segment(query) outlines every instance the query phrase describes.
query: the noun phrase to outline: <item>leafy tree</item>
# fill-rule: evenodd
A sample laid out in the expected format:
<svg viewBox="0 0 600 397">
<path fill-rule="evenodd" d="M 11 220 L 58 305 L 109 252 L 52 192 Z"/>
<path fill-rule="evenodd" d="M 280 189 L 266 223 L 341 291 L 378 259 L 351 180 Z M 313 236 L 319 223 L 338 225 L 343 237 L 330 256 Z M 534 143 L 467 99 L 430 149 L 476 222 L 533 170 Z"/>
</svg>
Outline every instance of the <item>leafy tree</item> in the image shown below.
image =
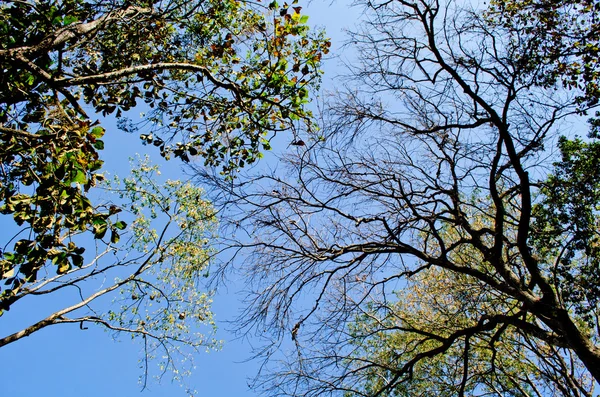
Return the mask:
<svg viewBox="0 0 600 397">
<path fill-rule="evenodd" d="M 163 369 L 174 366 L 179 348 L 186 358 L 190 352 L 218 344 L 203 334 L 211 330 L 210 294 L 200 288 L 199 281 L 206 274 L 216 213 L 197 187 L 177 182 L 168 182 L 162 187 L 155 181 L 157 170 L 144 162 L 124 184 L 106 184 L 101 155 L 105 149 L 104 134 L 113 134 L 96 117 L 114 118 L 122 130 L 140 133 L 140 138 L 167 159 L 174 157 L 186 162 L 202 160 L 206 166 L 221 167 L 223 175 L 232 178 L 237 170 L 258 160 L 276 133 L 311 127 L 310 112 L 305 109 L 310 91 L 318 86 L 320 59 L 330 45 L 322 35 L 310 33 L 300 5 L 231 0 L 98 1 L 94 0 L 5 1 L 0 4 L 0 207 L 5 223 L 11 216 L 16 226 L 5 229 L 16 233 L 0 248 L 0 314 L 4 322 L 11 320 L 5 313 L 24 301 L 77 290 L 71 304 L 23 329 L 0 337 L 0 347 L 16 341 L 45 327 L 60 323 L 96 324 L 143 339 L 147 359 L 164 357 Z M 100 188 L 119 193 L 122 197 L 105 202 L 93 200 Z M 117 295 L 114 308 L 106 312 L 106 297 Z M 132 110 L 145 112 L 140 122 L 129 118 Z"/>
<path fill-rule="evenodd" d="M 466 326 L 477 322 L 479 313 L 527 316 L 509 302 L 504 301 L 487 288 L 463 275 L 434 267 L 424 270 L 409 280 L 394 302 L 383 305 L 370 305 L 367 311 L 358 316 L 356 324 L 350 326 L 352 342 L 358 348 L 348 360 L 366 368 L 363 387 L 366 394 L 384 389 L 386 380 L 392 378 L 397 367 L 421 354 L 428 354 L 439 341 L 452 335 L 460 335 Z M 529 396 L 544 395 L 591 396 L 594 390 L 593 382 L 581 363 L 573 357 L 573 352 L 534 338 L 516 327 L 464 337 L 442 354 L 415 365 L 412 382 L 402 383 L 382 395 L 404 396 L 449 395 L 494 395 Z M 591 329 L 598 328 L 599 303 L 598 252 L 598 205 L 600 201 L 600 187 L 598 173 L 598 143 L 562 138 L 558 144 L 563 158 L 554 164 L 554 169 L 540 190 L 540 198 L 533 209 L 535 220 L 532 226 L 532 245 L 551 271 L 554 283 L 563 304 Z M 477 251 L 452 252 L 456 263 L 485 262 Z M 447 243 L 456 243 L 457 237 L 449 229 L 444 237 Z M 527 321 L 537 322 L 534 317 Z M 491 224 L 491 219 L 482 223 Z"/>
<path fill-rule="evenodd" d="M 236 241 L 231 248 L 248 251 L 244 264 L 253 293 L 241 324 L 285 345 L 291 339 L 297 351 L 284 357 L 258 384 L 269 395 L 336 395 L 369 396 L 398 395 L 592 396 L 600 377 L 600 357 L 597 288 L 598 191 L 597 142 L 558 138 L 564 124 L 596 106 L 591 95 L 561 86 L 562 77 L 540 84 L 540 78 L 551 66 L 550 61 L 523 58 L 543 37 L 490 18 L 490 10 L 474 10 L 456 1 L 363 1 L 365 23 L 349 36 L 358 51 L 344 88 L 326 108 L 321 132 L 308 135 L 284 157 L 287 173 L 256 175 L 254 180 L 231 187 L 225 203 L 243 209 L 231 225 L 255 237 L 253 241 Z M 276 358 L 271 341 L 261 353 Z M 562 158 L 547 150 L 558 141 Z"/>
<path fill-rule="evenodd" d="M 593 0 L 558 1 L 552 0 L 492 0 L 488 13 L 491 22 L 500 24 L 528 37 L 527 47 L 523 47 L 518 60 L 525 70 L 534 74 L 538 84 L 551 88 L 558 83 L 569 89 L 573 89 L 580 92 L 577 99 L 583 106 L 597 104 L 600 99 L 600 64 L 598 60 L 600 52 L 600 21 L 597 16 L 600 11 L 600 2 Z"/>
<path fill-rule="evenodd" d="M 361 368 L 361 382 L 355 388 L 360 392 L 347 392 L 346 396 L 379 394 L 386 396 L 454 396 L 459 395 L 482 396 L 528 396 L 551 395 L 592 396 L 593 382 L 581 364 L 572 358 L 572 352 L 566 351 L 529 336 L 514 327 L 501 327 L 494 331 L 462 336 L 463 330 L 476 323 L 483 310 L 501 315 L 515 315 L 518 311 L 466 277 L 435 268 L 430 268 L 418 274 L 398 293 L 397 300 L 386 305 L 370 305 L 350 328 L 351 343 L 357 347 L 347 359 L 352 367 Z M 420 355 L 430 355 L 427 359 L 417 360 L 412 371 L 412 380 L 387 388 L 389 380 L 393 378 L 397 369 L 416 359 Z M 431 351 L 440 346 L 440 342 L 457 335 L 457 339 L 443 354 L 431 355 Z"/>
<path fill-rule="evenodd" d="M 540 257 L 552 271 L 552 276 L 559 288 L 561 301 L 588 323 L 589 327 L 598 329 L 600 325 L 600 226 L 598 217 L 600 209 L 600 174 L 597 166 L 600 159 L 600 143 L 596 141 L 586 142 L 579 139 L 569 140 L 563 137 L 558 141 L 562 159 L 554 165 L 554 171 L 540 189 L 541 199 L 533 209 L 535 219 L 531 243 L 539 253 Z"/>
<path fill-rule="evenodd" d="M 96 206 L 90 200 L 89 191 L 105 178 L 101 172 L 104 128 L 88 112 L 116 117 L 125 131 L 140 131 L 142 140 L 157 147 L 165 158 L 176 157 L 186 162 L 197 156 L 210 166 L 221 166 L 225 174 L 232 175 L 237 168 L 255 162 L 270 145 L 269 140 L 277 132 L 309 124 L 310 113 L 303 107 L 308 101 L 308 91 L 318 84 L 320 58 L 329 45 L 322 36 L 310 34 L 300 6 L 272 2 L 268 5 L 236 0 L 95 1 L 67 0 L 63 1 L 11 1 L 0 4 L 0 150 L 0 199 L 2 214 L 11 215 L 21 231 L 3 247 L 0 274 L 4 285 L 0 294 L 0 313 L 10 309 L 27 289 L 39 282 L 39 273 L 53 270 L 60 276 L 83 266 L 82 247 L 72 241 L 72 236 L 88 231 L 98 240 L 114 243 L 119 239 L 120 225 L 114 217 L 120 208 Z M 148 114 L 140 123 L 127 118 L 127 112 L 139 106 Z"/>
<path fill-rule="evenodd" d="M 124 333 L 143 340 L 144 383 L 152 370 L 148 365 L 149 360 L 158 359 L 161 369 L 160 374 L 171 368 L 178 379 L 192 368 L 192 354 L 201 350 L 218 347 L 218 342 L 211 338 L 214 326 L 211 309 L 211 294 L 202 288 L 201 281 L 207 274 L 216 222 L 214 207 L 204 199 L 202 190 L 188 183 L 168 180 L 159 185 L 158 166 L 152 166 L 145 158 L 134 168 L 130 177 L 104 182 L 105 199 L 94 211 L 98 212 L 111 211 L 118 213 L 113 221 L 101 218 L 95 219 L 93 225 L 95 232 L 110 235 L 110 241 L 105 244 L 98 242 L 93 253 L 80 248 L 90 236 L 86 229 L 70 233 L 63 249 L 48 249 L 48 255 L 60 270 L 56 273 L 49 265 L 38 269 L 35 280 L 31 279 L 20 288 L 11 289 L 13 305 L 21 299 L 43 299 L 50 294 L 62 296 L 59 307 L 50 315 L 14 333 L 0 336 L 0 347 L 17 341 L 46 327 L 58 324 L 79 324 L 80 329 L 87 329 L 87 324 L 99 324 L 117 335 Z M 2 265 L 18 260 L 6 253 Z M 17 271 L 10 269 L 3 274 L 9 281 Z"/>
</svg>

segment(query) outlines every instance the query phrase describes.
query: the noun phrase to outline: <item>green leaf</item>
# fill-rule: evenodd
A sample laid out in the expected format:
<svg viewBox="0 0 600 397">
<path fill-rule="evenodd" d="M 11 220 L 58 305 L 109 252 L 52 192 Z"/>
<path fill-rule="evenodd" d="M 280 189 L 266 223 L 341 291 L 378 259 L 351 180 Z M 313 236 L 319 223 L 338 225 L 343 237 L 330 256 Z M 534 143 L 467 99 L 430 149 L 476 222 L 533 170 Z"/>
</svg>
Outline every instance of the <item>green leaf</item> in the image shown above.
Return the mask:
<svg viewBox="0 0 600 397">
<path fill-rule="evenodd" d="M 78 169 L 75 173 L 75 174 L 68 182 L 67 180 L 67 184 L 76 183 L 85 184 L 87 181 L 86 175 L 83 171 L 79 170 Z"/>
<path fill-rule="evenodd" d="M 97 140 L 93 143 L 93 147 L 99 150 L 103 150 L 105 146 L 104 147 L 104 142 L 101 140 Z"/>
<path fill-rule="evenodd" d="M 120 240 L 120 236 L 116 230 L 112 229 L 111 232 L 111 243 L 115 244 L 119 242 Z"/>
<path fill-rule="evenodd" d="M 59 265 L 57 271 L 58 274 L 63 274 L 67 272 L 71 269 L 71 265 L 65 258 Z"/>
<path fill-rule="evenodd" d="M 64 26 L 67 26 L 72 24 L 78 21 L 78 18 L 72 15 L 68 15 L 64 17 L 63 22 Z"/>
<path fill-rule="evenodd" d="M 19 254 L 23 255 L 27 254 L 32 247 L 33 245 L 33 241 L 29 240 L 20 240 L 14 245 L 14 249 L 17 254 Z"/>
<path fill-rule="evenodd" d="M 102 239 L 106 233 L 106 232 L 108 228 L 108 224 L 106 220 L 102 218 L 95 218 L 93 222 L 93 227 L 94 237 L 97 239 Z"/>
<path fill-rule="evenodd" d="M 77 267 L 82 267 L 84 262 L 84 260 L 83 256 L 79 255 L 72 255 L 71 258 L 73 265 Z"/>
<path fill-rule="evenodd" d="M 102 137 L 105 133 L 105 132 L 104 128 L 97 126 L 91 129 L 90 133 L 93 137 L 98 139 Z"/>
</svg>

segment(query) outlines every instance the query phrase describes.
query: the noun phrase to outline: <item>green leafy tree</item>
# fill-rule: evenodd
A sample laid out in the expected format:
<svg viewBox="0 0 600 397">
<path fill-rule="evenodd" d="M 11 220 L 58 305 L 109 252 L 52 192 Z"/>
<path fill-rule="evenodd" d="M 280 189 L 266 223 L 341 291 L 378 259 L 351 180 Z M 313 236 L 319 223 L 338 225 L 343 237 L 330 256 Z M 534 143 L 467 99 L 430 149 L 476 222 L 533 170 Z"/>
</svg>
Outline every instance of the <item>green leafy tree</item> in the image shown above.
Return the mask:
<svg viewBox="0 0 600 397">
<path fill-rule="evenodd" d="M 555 164 L 554 172 L 540 189 L 540 202 L 534 206 L 535 220 L 531 241 L 550 268 L 564 303 L 583 316 L 592 327 L 598 327 L 598 298 L 600 278 L 598 272 L 598 215 L 599 191 L 597 166 L 600 154 L 597 143 L 599 122 L 598 113 L 589 121 L 591 129 L 589 135 L 591 142 L 560 137 L 559 146 L 562 159 Z M 488 11 L 489 22 L 516 30 L 529 37 L 530 47 L 524 48 L 518 59 L 528 76 L 534 76 L 536 85 L 549 88 L 559 85 L 574 91 L 581 112 L 587 115 L 586 107 L 598 105 L 600 98 L 599 80 L 600 72 L 599 54 L 600 36 L 599 15 L 600 5 L 598 1 L 531 1 L 493 0 Z"/>
<path fill-rule="evenodd" d="M 593 381 L 579 362 L 572 357 L 572 353 L 531 337 L 514 327 L 499 327 L 481 322 L 478 316 L 483 312 L 515 317 L 524 316 L 517 308 L 464 277 L 442 270 L 430 268 L 416 276 L 399 292 L 396 300 L 385 305 L 370 304 L 349 329 L 355 349 L 346 361 L 351 368 L 362 370 L 352 393 L 347 391 L 346 396 L 376 395 L 387 396 L 531 396 L 550 395 L 587 396 L 593 394 Z M 410 381 L 389 385 L 399 367 L 410 365 L 415 361 Z M 465 333 L 472 327 L 489 328 L 492 332 Z M 445 343 L 451 345 L 441 354 L 435 354 Z"/>
<path fill-rule="evenodd" d="M 95 118 L 95 114 L 115 117 L 125 131 L 140 131 L 143 142 L 155 146 L 165 158 L 175 157 L 187 162 L 194 158 L 202 158 L 207 166 L 222 166 L 223 173 L 230 176 L 240 167 L 255 162 L 277 132 L 310 126 L 310 114 L 305 108 L 310 90 L 318 85 L 319 63 L 329 44 L 321 35 L 310 35 L 301 7 L 294 4 L 264 4 L 233 0 L 100 1 L 67 0 L 63 1 L 7 1 L 0 5 L 0 154 L 0 194 L 1 212 L 12 217 L 21 230 L 2 249 L 0 313 L 10 309 L 28 287 L 38 282 L 40 272 L 54 271 L 60 276 L 83 266 L 82 247 L 72 242 L 72 236 L 88 230 L 97 240 L 114 243 L 120 235 L 119 223 L 114 220 L 119 207 L 102 208 L 91 203 L 89 193 L 103 178 L 101 153 L 105 148 L 103 137 L 106 131 Z M 137 105 L 147 114 L 141 122 L 134 122 L 126 116 Z"/>
<path fill-rule="evenodd" d="M 550 271 L 554 280 L 555 288 L 561 293 L 560 298 L 563 303 L 580 316 L 591 328 L 600 329 L 600 174 L 598 167 L 600 159 L 600 143 L 594 140 L 586 142 L 579 139 L 569 140 L 562 137 L 559 143 L 562 159 L 554 164 L 554 171 L 541 187 L 540 200 L 533 210 L 535 217 L 531 242 Z"/>
<path fill-rule="evenodd" d="M 556 1 L 552 0 L 491 0 L 488 12 L 489 21 L 493 24 L 499 24 L 518 32 L 529 39 L 516 60 L 523 69 L 535 76 L 536 83 L 546 87 L 552 87 L 558 83 L 569 89 L 579 92 L 577 100 L 583 107 L 597 104 L 600 99 L 600 62 L 598 61 L 600 53 L 600 2 L 593 0 Z"/>
<path fill-rule="evenodd" d="M 490 290 L 463 275 L 436 268 L 428 268 L 409 280 L 393 303 L 382 305 L 370 304 L 351 327 L 352 342 L 357 348 L 347 360 L 353 368 L 365 368 L 364 381 L 358 389 L 368 395 L 385 389 L 381 395 L 398 396 L 448 396 L 459 395 L 536 396 L 545 395 L 590 396 L 594 394 L 594 383 L 582 364 L 573 357 L 573 352 L 530 336 L 526 331 L 504 326 L 491 332 L 464 336 L 466 328 L 486 325 L 477 322 L 480 312 L 536 322 L 518 307 L 501 299 Z M 561 301 L 579 319 L 582 327 L 598 332 L 600 309 L 598 251 L 600 235 L 598 220 L 600 205 L 600 179 L 597 165 L 600 153 L 598 141 L 567 140 L 563 136 L 559 142 L 561 156 L 547 180 L 542 183 L 539 199 L 533 209 L 535 220 L 532 226 L 531 243 L 550 274 Z M 399 366 L 409 363 L 420 355 L 430 355 L 430 359 L 417 363 L 413 369 L 411 381 L 385 388 Z M 486 263 L 479 253 L 472 251 L 451 253 L 457 263 Z M 442 355 L 432 354 L 441 344 L 454 338 L 459 339 Z M 446 244 L 458 241 L 449 229 L 444 239 Z M 482 223 L 490 225 L 494 222 L 489 219 Z"/>
<path fill-rule="evenodd" d="M 201 284 L 203 277 L 207 275 L 216 223 L 215 210 L 203 196 L 203 190 L 188 183 L 169 180 L 160 185 L 158 166 L 153 166 L 145 159 L 135 166 L 130 177 L 103 183 L 104 199 L 93 211 L 112 211 L 116 213 L 113 220 L 102 218 L 95 219 L 92 226 L 96 234 L 106 234 L 106 243 L 97 242 L 95 250 L 80 248 L 91 236 L 86 228 L 70 234 L 63 249 L 54 248 L 47 251 L 58 271 L 54 271 L 53 265 L 37 269 L 37 277 L 21 287 L 11 289 L 13 305 L 22 299 L 43 299 L 49 294 L 58 294 L 63 297 L 53 313 L 14 333 L 0 336 L 0 347 L 17 341 L 46 327 L 58 324 L 79 324 L 80 329 L 86 329 L 88 324 L 99 324 L 117 335 L 128 334 L 143 341 L 144 382 L 152 371 L 147 362 L 157 359 L 161 369 L 159 375 L 170 369 L 178 379 L 192 368 L 193 354 L 205 349 L 218 347 L 218 342 L 211 338 L 214 328 L 211 309 L 211 295 Z M 6 253 L 2 263 L 5 278 L 10 280 L 16 272 L 11 266 L 16 259 Z M 10 315 L 6 314 L 3 319 L 10 321 Z"/>
</svg>

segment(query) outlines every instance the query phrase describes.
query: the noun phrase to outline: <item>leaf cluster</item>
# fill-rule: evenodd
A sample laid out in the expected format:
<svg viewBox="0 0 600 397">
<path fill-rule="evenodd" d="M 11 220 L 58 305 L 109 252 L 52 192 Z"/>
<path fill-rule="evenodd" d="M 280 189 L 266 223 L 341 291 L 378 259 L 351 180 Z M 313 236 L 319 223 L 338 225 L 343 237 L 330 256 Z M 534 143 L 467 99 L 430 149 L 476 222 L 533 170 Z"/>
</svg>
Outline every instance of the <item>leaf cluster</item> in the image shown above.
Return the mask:
<svg viewBox="0 0 600 397">
<path fill-rule="evenodd" d="M 0 347 L 18 340 L 48 326 L 56 324 L 78 324 L 82 330 L 87 329 L 86 324 L 97 324 L 112 332 L 115 338 L 127 335 L 142 342 L 141 366 L 144 383 L 152 373 L 160 377 L 168 371 L 179 381 L 192 370 L 194 355 L 203 350 L 217 348 L 221 344 L 212 337 L 215 326 L 211 309 L 212 293 L 203 287 L 213 252 L 211 245 L 215 237 L 216 219 L 214 207 L 204 197 L 203 190 L 189 183 L 169 180 L 161 184 L 159 169 L 146 158 L 139 161 L 128 178 L 103 181 L 99 186 L 104 192 L 103 202 L 95 211 L 106 212 L 106 217 L 93 217 L 89 230 L 72 231 L 64 250 L 69 265 L 67 269 L 58 268 L 57 274 L 46 267 L 37 270 L 37 277 L 28 279 L 22 287 L 9 290 L 12 304 L 22 299 L 34 300 L 75 288 L 79 292 L 69 300 L 69 293 L 58 304 L 58 309 L 44 319 L 36 318 L 32 324 L 14 333 L 0 336 Z M 91 233 L 110 236 L 110 241 L 84 251 L 75 244 Z M 47 250 L 48 259 L 60 267 L 61 252 L 57 248 Z M 111 219 L 109 213 L 120 207 L 118 220 Z M 153 360 L 158 361 L 158 372 L 148 365 Z M 5 313 L 4 320 L 10 320 L 10 313 Z M 98 286 L 98 277 L 105 281 Z M 4 260 L 3 266 L 11 262 Z"/>
<path fill-rule="evenodd" d="M 547 265 L 555 281 L 557 290 L 561 291 L 563 300 L 592 327 L 597 326 L 600 297 L 600 236 L 599 232 L 600 190 L 600 173 L 597 168 L 600 157 L 600 144 L 596 141 L 585 142 L 579 139 L 569 140 L 563 137 L 559 143 L 562 159 L 554 164 L 554 171 L 545 182 L 540 192 L 540 200 L 534 209 L 535 220 L 534 231 L 531 236 L 532 244 L 544 260 L 549 261 Z"/>
<path fill-rule="evenodd" d="M 519 61 L 524 70 L 534 74 L 539 84 L 545 87 L 551 87 L 558 83 L 568 89 L 578 91 L 578 101 L 583 109 L 598 104 L 600 97 L 600 64 L 598 60 L 600 52 L 600 2 L 595 0 L 557 1 L 549 0 L 493 0 L 488 10 L 490 21 L 506 26 L 529 38 L 527 48 L 523 48 Z"/>
<path fill-rule="evenodd" d="M 105 147 L 102 137 L 107 131 L 86 111 L 117 119 L 121 128 L 129 132 L 138 131 L 143 143 L 155 145 L 164 158 L 175 157 L 185 162 L 202 159 L 207 166 L 221 167 L 223 174 L 232 176 L 238 168 L 253 163 L 261 157 L 261 151 L 270 149 L 270 139 L 275 133 L 293 128 L 311 128 L 310 113 L 305 107 L 309 100 L 308 92 L 318 86 L 321 56 L 328 51 L 329 43 L 322 34 L 312 34 L 307 27 L 307 17 L 295 3 L 262 5 L 238 0 L 146 1 L 49 0 L 45 1 L 11 1 L 0 4 L 0 100 L 0 201 L 2 213 L 13 218 L 19 229 L 1 251 L 0 274 L 3 283 L 0 310 L 8 310 L 21 290 L 37 280 L 40 269 L 53 268 L 59 275 L 82 266 L 84 249 L 72 237 L 84 231 L 108 245 L 118 243 L 124 224 L 115 217 L 121 210 L 118 206 L 106 207 L 94 205 L 89 198 L 90 189 L 103 179 L 101 154 Z M 141 121 L 130 119 L 131 110 L 141 108 L 146 113 Z"/>
</svg>

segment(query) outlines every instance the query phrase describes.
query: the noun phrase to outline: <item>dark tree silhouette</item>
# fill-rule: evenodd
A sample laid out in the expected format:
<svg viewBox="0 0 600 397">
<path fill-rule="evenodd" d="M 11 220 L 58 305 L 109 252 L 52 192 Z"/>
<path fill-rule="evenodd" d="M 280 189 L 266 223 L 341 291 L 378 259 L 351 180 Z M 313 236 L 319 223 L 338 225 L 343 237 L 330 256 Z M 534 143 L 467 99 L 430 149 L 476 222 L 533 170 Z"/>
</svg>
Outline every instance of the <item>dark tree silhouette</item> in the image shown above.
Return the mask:
<svg viewBox="0 0 600 397">
<path fill-rule="evenodd" d="M 246 251 L 243 263 L 252 289 L 247 312 L 241 317 L 244 326 L 268 334 L 281 343 L 290 337 L 297 349 L 260 380 L 269 395 L 362 395 L 366 396 L 401 395 L 591 396 L 600 376 L 600 358 L 597 293 L 581 286 L 597 285 L 598 203 L 599 180 L 589 166 L 597 156 L 597 145 L 562 139 L 563 160 L 552 151 L 569 118 L 587 110 L 577 98 L 582 93 L 563 89 L 560 85 L 539 84 L 539 72 L 550 65 L 526 50 L 535 47 L 538 36 L 496 21 L 484 10 L 474 10 L 453 1 L 365 1 L 365 23 L 349 37 L 358 52 L 358 60 L 351 64 L 346 86 L 326 108 L 320 133 L 307 134 L 306 144 L 283 155 L 280 170 L 227 188 L 226 204 L 239 211 L 231 226 L 252 235 L 230 243 L 237 259 Z M 580 206 L 588 221 L 582 223 L 588 238 L 574 238 L 575 217 L 558 215 L 576 207 L 574 191 L 590 199 Z M 591 177 L 584 183 L 577 177 L 583 172 Z M 567 196 L 555 187 L 568 186 Z M 274 351 L 268 346 L 262 353 L 268 356 Z"/>
</svg>

